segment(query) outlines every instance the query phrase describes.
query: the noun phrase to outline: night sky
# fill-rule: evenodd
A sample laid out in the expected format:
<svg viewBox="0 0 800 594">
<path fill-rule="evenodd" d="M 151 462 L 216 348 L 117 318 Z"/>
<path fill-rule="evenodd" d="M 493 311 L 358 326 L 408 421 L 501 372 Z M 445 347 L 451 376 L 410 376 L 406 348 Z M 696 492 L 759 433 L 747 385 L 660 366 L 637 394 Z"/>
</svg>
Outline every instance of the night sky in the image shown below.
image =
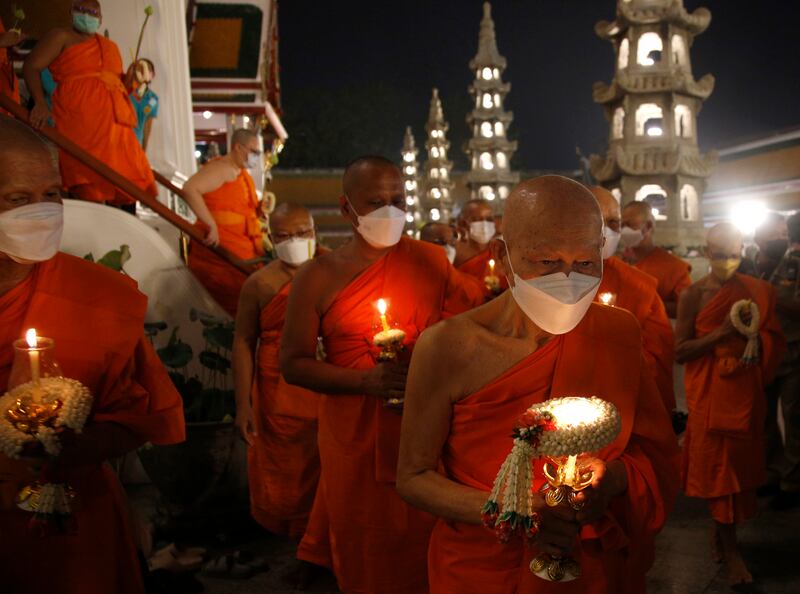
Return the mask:
<svg viewBox="0 0 800 594">
<path fill-rule="evenodd" d="M 411 125 L 419 147 L 424 141 L 431 87 L 438 86 L 450 127 L 451 157 L 459 170 L 468 166 L 461 146 L 470 135 L 464 118 L 473 105 L 466 89 L 474 77 L 467 64 L 476 52 L 482 2 L 478 0 L 430 0 L 325 2 L 292 0 L 280 2 L 280 59 L 285 117 L 291 138 L 281 159 L 284 166 L 325 167 L 341 166 L 357 154 L 378 153 L 397 159 L 405 126 Z M 517 169 L 576 169 L 575 145 L 586 153 L 604 151 L 608 130 L 602 108 L 591 101 L 592 82 L 612 80 L 614 56 L 612 46 L 594 35 L 594 22 L 614 19 L 615 0 L 498 0 L 492 3 L 499 49 L 509 62 L 503 79 L 513 85 L 504 105 L 516 114 L 508 135 L 520 143 L 512 165 Z M 703 5 L 712 11 L 712 23 L 690 49 L 695 79 L 709 72 L 716 76 L 716 89 L 699 115 L 699 136 L 702 149 L 717 147 L 800 124 L 800 3 L 792 0 L 704 0 L 684 0 L 689 11 Z"/>
</svg>

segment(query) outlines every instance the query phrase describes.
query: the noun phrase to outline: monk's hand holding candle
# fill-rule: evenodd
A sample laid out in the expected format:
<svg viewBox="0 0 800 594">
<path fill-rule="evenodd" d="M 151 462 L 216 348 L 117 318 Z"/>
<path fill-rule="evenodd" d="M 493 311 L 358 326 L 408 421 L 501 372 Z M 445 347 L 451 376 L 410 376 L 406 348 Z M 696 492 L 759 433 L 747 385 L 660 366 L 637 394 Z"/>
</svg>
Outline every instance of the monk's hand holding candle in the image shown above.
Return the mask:
<svg viewBox="0 0 800 594">
<path fill-rule="evenodd" d="M 598 520 L 604 516 L 612 499 L 627 490 L 627 474 L 623 463 L 618 460 L 606 462 L 596 458 L 588 458 L 581 461 L 581 471 L 591 470 L 592 480 L 590 487 L 577 493 L 575 497 L 575 504 L 581 507 L 576 514 L 576 520 L 581 524 L 588 524 Z"/>
<path fill-rule="evenodd" d="M 574 510 L 568 506 L 547 506 L 543 495 L 536 493 L 533 499 L 533 507 L 540 519 L 539 530 L 532 542 L 542 552 L 558 556 L 569 554 L 575 544 L 581 525 Z"/>
<path fill-rule="evenodd" d="M 366 371 L 363 377 L 363 393 L 373 396 L 377 396 L 387 400 L 390 399 L 404 399 L 406 381 L 408 370 L 408 364 L 397 362 L 384 362 L 378 364 L 370 370 Z"/>
</svg>

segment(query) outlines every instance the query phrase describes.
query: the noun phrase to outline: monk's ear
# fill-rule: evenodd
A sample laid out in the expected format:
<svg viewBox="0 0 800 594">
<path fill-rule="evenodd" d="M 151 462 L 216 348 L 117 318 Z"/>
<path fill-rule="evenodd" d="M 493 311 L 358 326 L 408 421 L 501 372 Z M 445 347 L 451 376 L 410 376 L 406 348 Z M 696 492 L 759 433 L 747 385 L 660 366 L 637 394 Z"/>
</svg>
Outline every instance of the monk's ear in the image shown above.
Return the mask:
<svg viewBox="0 0 800 594">
<path fill-rule="evenodd" d="M 507 255 L 507 250 L 505 242 L 501 239 L 496 237 L 491 240 L 489 245 L 492 258 L 498 263 L 502 263 Z"/>
<path fill-rule="evenodd" d="M 341 214 L 346 218 L 349 218 L 350 214 L 350 210 L 349 205 L 345 196 L 340 194 L 339 200 Z"/>
</svg>

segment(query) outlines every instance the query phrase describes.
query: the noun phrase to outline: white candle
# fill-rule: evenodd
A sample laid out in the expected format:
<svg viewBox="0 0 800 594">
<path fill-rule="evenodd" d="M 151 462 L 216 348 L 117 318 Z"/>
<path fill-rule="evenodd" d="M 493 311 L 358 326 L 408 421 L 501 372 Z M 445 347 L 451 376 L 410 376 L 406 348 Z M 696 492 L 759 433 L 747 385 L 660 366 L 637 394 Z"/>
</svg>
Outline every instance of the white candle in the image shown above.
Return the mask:
<svg viewBox="0 0 800 594">
<path fill-rule="evenodd" d="M 496 264 L 494 259 L 490 259 L 489 262 L 490 276 L 494 276 L 495 264 Z"/>
<path fill-rule="evenodd" d="M 387 307 L 386 301 L 382 298 L 377 301 L 377 307 L 380 314 L 380 319 L 384 333 L 390 330 L 386 317 Z"/>
<path fill-rule="evenodd" d="M 38 341 L 35 329 L 31 328 L 26 333 L 26 341 L 29 347 L 28 351 L 30 364 L 31 376 L 34 385 L 33 396 L 34 401 L 38 402 L 40 399 L 40 392 L 39 388 L 40 378 L 40 354 L 37 348 L 38 346 Z"/>
</svg>

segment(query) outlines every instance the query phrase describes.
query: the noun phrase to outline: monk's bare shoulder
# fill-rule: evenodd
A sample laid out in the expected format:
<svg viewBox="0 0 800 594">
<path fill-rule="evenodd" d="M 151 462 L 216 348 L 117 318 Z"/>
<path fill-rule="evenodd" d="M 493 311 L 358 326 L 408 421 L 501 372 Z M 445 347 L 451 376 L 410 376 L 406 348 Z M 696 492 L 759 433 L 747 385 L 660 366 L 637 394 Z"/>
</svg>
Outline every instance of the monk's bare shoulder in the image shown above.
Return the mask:
<svg viewBox="0 0 800 594">
<path fill-rule="evenodd" d="M 415 348 L 415 352 L 422 346 L 437 363 L 437 366 L 442 366 L 443 373 L 450 371 L 463 371 L 464 367 L 474 362 L 487 342 L 485 338 L 488 331 L 475 314 L 475 309 L 441 321 L 430 327 L 423 332 Z"/>
<path fill-rule="evenodd" d="M 279 260 L 274 260 L 267 265 L 251 275 L 247 279 L 243 285 L 242 292 L 255 297 L 262 306 L 278 293 L 285 283 L 290 280 L 290 276 L 283 269 Z"/>
</svg>

